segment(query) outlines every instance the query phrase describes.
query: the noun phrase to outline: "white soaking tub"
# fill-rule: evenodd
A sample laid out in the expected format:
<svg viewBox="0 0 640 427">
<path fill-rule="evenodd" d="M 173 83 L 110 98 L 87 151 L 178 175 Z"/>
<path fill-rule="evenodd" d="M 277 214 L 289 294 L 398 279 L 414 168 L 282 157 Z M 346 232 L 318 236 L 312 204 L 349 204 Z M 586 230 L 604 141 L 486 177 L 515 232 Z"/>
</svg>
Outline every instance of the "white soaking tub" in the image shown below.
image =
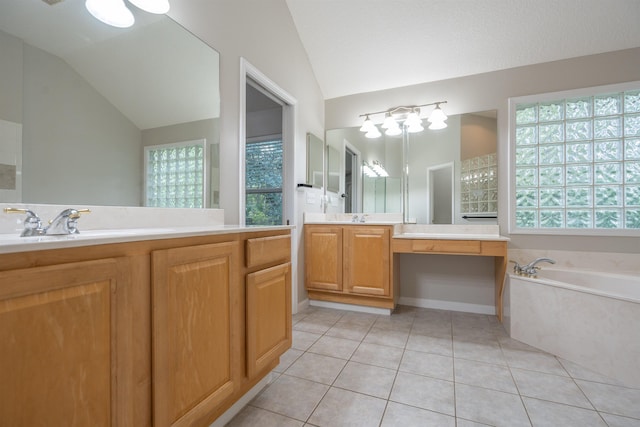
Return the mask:
<svg viewBox="0 0 640 427">
<path fill-rule="evenodd" d="M 640 387 L 640 276 L 567 269 L 555 269 L 544 266 L 536 278 L 532 278 L 509 274 L 506 295 L 508 302 L 507 327 L 512 338 L 586 367 L 630 386 Z"/>
</svg>

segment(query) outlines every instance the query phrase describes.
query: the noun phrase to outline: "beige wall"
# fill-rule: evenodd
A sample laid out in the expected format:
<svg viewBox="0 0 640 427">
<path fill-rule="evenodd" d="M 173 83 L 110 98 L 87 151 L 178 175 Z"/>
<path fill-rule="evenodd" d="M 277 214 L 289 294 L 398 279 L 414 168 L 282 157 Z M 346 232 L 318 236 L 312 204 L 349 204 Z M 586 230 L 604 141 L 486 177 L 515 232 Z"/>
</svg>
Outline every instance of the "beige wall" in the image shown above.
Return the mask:
<svg viewBox="0 0 640 427">
<path fill-rule="evenodd" d="M 508 210 L 507 154 L 508 134 L 508 99 L 512 97 L 640 80 L 640 48 L 631 49 L 552 62 L 424 84 L 330 99 L 325 102 L 326 129 L 356 126 L 360 124 L 359 114 L 368 111 L 379 111 L 399 105 L 423 104 L 440 100 L 448 100 L 442 107 L 448 115 L 496 109 L 498 113 L 499 210 L 499 222 L 502 234 L 507 234 Z M 544 249 L 551 247 L 556 249 L 640 253 L 640 247 L 637 237 L 576 237 L 545 235 L 512 235 L 510 245 L 515 248 Z"/>
</svg>

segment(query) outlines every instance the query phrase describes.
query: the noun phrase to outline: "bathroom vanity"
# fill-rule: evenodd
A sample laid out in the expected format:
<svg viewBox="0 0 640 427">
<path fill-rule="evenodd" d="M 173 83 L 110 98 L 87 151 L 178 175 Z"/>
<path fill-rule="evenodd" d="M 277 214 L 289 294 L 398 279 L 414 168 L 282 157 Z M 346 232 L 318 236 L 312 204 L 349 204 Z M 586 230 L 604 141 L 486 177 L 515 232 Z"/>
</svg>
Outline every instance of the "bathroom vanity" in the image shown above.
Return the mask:
<svg viewBox="0 0 640 427">
<path fill-rule="evenodd" d="M 499 235 L 497 226 L 480 226 L 385 224 L 374 219 L 363 223 L 351 223 L 344 221 L 323 221 L 316 219 L 304 225 L 305 247 L 305 284 L 310 300 L 359 305 L 392 310 L 398 302 L 400 288 L 399 255 L 404 254 L 434 254 L 494 257 L 495 267 L 495 304 L 497 317 L 502 320 L 502 298 L 507 262 L 507 245 L 508 239 Z"/>
<path fill-rule="evenodd" d="M 5 425 L 37 425 L 53 419 L 57 425 L 131 426 L 164 426 L 209 425 L 272 370 L 291 343 L 291 227 L 239 227 L 215 226 L 207 227 L 108 233 L 87 233 L 82 237 L 32 238 L 2 247 L 0 266 L 0 418 Z"/>
</svg>

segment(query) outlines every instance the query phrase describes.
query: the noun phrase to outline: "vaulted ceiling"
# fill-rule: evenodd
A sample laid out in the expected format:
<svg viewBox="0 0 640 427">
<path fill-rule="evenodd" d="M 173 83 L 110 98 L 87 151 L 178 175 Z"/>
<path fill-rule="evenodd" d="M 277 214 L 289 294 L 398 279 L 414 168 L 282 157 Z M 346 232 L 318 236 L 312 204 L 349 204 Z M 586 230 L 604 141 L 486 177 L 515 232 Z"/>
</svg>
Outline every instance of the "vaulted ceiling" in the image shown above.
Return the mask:
<svg viewBox="0 0 640 427">
<path fill-rule="evenodd" d="M 640 1 L 632 0 L 286 0 L 288 6 L 324 96 L 328 99 L 347 95 L 410 85 L 628 48 L 640 47 Z"/>
</svg>

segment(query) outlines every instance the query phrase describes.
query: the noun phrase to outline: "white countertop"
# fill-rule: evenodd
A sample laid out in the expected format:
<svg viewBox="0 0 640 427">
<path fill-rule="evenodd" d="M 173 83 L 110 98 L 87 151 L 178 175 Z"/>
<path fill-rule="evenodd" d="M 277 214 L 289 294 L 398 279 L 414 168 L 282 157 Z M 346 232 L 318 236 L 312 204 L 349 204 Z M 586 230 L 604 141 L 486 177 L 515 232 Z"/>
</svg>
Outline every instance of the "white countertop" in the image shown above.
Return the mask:
<svg viewBox="0 0 640 427">
<path fill-rule="evenodd" d="M 243 232 L 266 231 L 290 229 L 294 226 L 249 226 L 227 225 L 214 225 L 212 226 L 196 226 L 190 227 L 184 226 L 172 227 L 90 230 L 82 231 L 78 234 L 66 235 L 21 237 L 17 234 L 0 234 L 0 254 L 76 247 L 150 240 L 224 234 Z"/>
<path fill-rule="evenodd" d="M 392 235 L 394 239 L 421 239 L 444 240 L 474 240 L 497 241 L 508 241 L 511 239 L 504 236 L 492 234 L 473 234 L 469 233 L 465 234 L 441 233 L 401 233 Z"/>
</svg>

